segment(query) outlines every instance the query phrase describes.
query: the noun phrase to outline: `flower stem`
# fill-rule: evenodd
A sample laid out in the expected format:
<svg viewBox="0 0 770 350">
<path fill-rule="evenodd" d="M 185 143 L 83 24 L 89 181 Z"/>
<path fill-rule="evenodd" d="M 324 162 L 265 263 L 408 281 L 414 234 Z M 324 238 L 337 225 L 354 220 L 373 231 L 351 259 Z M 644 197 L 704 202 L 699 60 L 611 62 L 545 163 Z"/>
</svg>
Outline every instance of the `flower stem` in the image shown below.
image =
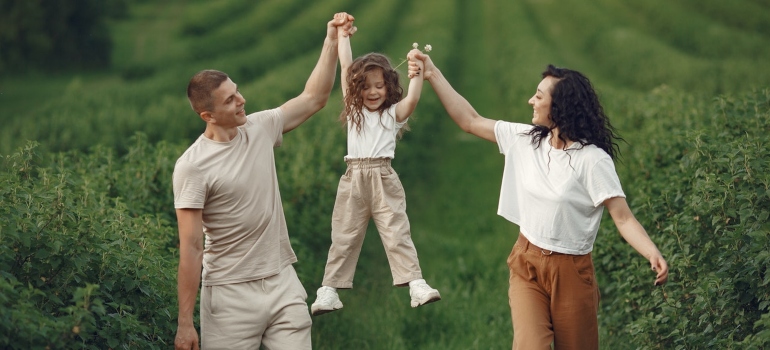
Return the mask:
<svg viewBox="0 0 770 350">
<path fill-rule="evenodd" d="M 408 60 L 406 59 L 405 59 L 395 67 L 394 66 L 394 70 L 396 70 Z"/>
</svg>

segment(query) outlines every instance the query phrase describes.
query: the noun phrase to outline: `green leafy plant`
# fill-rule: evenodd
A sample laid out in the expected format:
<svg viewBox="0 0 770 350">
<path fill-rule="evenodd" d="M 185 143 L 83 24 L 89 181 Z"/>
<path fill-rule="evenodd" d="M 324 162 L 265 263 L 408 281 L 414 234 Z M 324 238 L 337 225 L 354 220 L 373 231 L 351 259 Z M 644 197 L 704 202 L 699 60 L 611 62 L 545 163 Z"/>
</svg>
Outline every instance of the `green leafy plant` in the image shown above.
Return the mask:
<svg viewBox="0 0 770 350">
<path fill-rule="evenodd" d="M 36 145 L 31 143 L 20 151 L 5 157 L 0 179 L 0 237 L 4 243 L 0 249 L 0 335 L 1 347 L 24 349 L 43 347 L 62 348 L 81 344 L 83 348 L 161 348 L 172 340 L 171 326 L 176 307 L 174 295 L 175 285 L 173 255 L 169 250 L 169 239 L 176 233 L 165 215 L 142 212 L 141 203 L 153 208 L 153 202 L 167 202 L 163 196 L 142 196 L 142 186 L 136 182 L 143 174 L 157 172 L 152 164 L 132 162 L 130 154 L 122 161 L 103 148 L 96 148 L 92 154 L 69 153 L 42 157 L 35 153 Z M 139 138 L 137 144 L 130 152 L 143 152 L 143 159 L 155 150 Z M 138 209 L 130 210 L 129 205 Z"/>
<path fill-rule="evenodd" d="M 721 97 L 716 100 L 705 125 L 699 128 L 652 137 L 655 144 L 644 156 L 657 165 L 653 173 L 637 172 L 628 179 L 640 191 L 633 194 L 633 206 L 639 208 L 637 214 L 669 260 L 671 281 L 663 288 L 647 287 L 650 278 L 642 262 L 617 238 L 603 241 L 599 246 L 601 261 L 596 265 L 601 275 L 610 276 L 603 286 L 603 309 L 602 326 L 607 328 L 609 334 L 629 339 L 640 348 L 688 349 L 701 347 L 734 348 L 761 348 L 768 342 L 767 333 L 767 316 L 770 311 L 770 275 L 767 268 L 770 264 L 770 164 L 767 131 L 770 127 L 770 91 L 765 90 L 738 97 Z M 612 230 L 609 222 L 604 229 Z"/>
</svg>

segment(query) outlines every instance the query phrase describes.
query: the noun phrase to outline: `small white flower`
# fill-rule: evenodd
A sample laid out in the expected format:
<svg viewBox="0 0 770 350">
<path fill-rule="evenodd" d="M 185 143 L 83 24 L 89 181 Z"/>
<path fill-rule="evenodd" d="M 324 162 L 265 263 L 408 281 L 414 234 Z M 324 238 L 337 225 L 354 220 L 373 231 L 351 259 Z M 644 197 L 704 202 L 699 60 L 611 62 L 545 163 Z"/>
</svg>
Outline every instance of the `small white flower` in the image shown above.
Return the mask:
<svg viewBox="0 0 770 350">
<path fill-rule="evenodd" d="M 432 50 L 432 46 L 428 44 L 424 46 L 424 51 L 427 52 L 431 52 Z M 393 69 L 397 69 L 406 62 L 408 61 L 408 57 L 404 59 Z M 412 45 L 413 48 L 415 49 L 419 49 L 419 44 L 416 42 L 415 41 Z"/>
</svg>

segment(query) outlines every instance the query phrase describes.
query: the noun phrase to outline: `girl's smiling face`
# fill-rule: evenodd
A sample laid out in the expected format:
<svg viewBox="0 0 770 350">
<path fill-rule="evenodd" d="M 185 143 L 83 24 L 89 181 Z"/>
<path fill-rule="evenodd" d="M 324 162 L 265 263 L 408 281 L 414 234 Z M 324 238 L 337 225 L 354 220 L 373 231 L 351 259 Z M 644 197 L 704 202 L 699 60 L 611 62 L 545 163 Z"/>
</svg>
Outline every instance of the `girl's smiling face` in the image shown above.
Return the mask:
<svg viewBox="0 0 770 350">
<path fill-rule="evenodd" d="M 387 90 L 383 75 L 382 69 L 377 68 L 369 72 L 365 75 L 364 86 L 361 93 L 361 96 L 363 100 L 363 105 L 370 111 L 377 111 L 385 101 L 387 96 Z"/>
</svg>

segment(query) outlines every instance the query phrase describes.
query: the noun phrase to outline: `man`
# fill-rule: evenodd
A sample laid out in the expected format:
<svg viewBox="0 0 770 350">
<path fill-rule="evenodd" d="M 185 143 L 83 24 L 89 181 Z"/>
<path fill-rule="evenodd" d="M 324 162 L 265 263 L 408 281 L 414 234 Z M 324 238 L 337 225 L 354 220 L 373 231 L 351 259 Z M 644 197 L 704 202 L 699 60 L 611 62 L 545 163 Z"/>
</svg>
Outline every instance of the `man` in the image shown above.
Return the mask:
<svg viewBox="0 0 770 350">
<path fill-rule="evenodd" d="M 280 146 L 283 134 L 296 128 L 326 104 L 334 83 L 337 63 L 337 27 L 342 26 L 352 35 L 355 31 L 352 16 L 345 14 L 329 21 L 322 53 L 301 94 L 277 108 L 246 115 L 245 102 L 236 85 L 225 73 L 213 70 L 202 70 L 191 79 L 187 91 L 192 108 L 206 123 L 205 131 L 176 162 L 173 178 L 174 198 L 180 238 L 180 260 L 178 272 L 179 317 L 175 345 L 176 349 L 198 349 L 198 336 L 192 318 L 199 286 L 202 282 L 200 305 L 201 347 L 208 349 L 230 349 L 259 348 L 262 343 L 269 349 L 311 349 L 310 328 L 312 324 L 306 302 L 307 295 L 292 266 L 297 259 L 290 245 L 277 181 L 273 148 Z"/>
</svg>

